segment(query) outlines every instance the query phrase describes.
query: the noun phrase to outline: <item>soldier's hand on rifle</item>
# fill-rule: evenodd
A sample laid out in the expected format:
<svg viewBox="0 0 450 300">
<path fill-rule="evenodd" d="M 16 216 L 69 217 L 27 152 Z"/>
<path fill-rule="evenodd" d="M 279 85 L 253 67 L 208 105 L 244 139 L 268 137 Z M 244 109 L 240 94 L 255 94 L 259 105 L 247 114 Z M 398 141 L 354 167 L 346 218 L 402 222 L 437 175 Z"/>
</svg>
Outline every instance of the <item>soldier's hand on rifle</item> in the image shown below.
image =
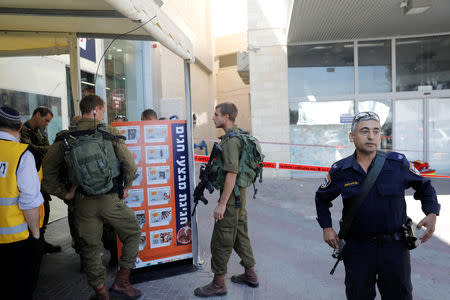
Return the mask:
<svg viewBox="0 0 450 300">
<path fill-rule="evenodd" d="M 214 212 L 214 218 L 217 220 L 221 220 L 223 219 L 226 208 L 226 205 L 222 204 L 219 203 L 215 209 Z"/>
<path fill-rule="evenodd" d="M 69 191 L 64 198 L 64 200 L 71 201 L 75 196 L 75 192 L 78 187 L 78 185 L 77 184 L 73 184 L 70 189 Z"/>
<path fill-rule="evenodd" d="M 324 241 L 331 247 L 337 250 L 339 248 L 338 244 L 338 240 L 339 240 L 338 236 L 332 227 L 328 227 L 330 228 L 324 228 L 323 231 Z"/>
</svg>

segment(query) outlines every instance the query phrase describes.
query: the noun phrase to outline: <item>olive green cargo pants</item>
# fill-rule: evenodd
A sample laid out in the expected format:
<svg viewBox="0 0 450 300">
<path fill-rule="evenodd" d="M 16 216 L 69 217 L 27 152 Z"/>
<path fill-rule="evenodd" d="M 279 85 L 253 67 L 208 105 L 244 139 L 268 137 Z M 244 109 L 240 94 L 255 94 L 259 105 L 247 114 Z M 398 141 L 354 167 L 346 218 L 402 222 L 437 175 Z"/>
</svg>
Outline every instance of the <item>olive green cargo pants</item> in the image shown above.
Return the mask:
<svg viewBox="0 0 450 300">
<path fill-rule="evenodd" d="M 75 209 L 74 213 L 75 221 L 78 230 L 80 246 L 80 254 L 83 267 L 87 275 L 88 284 L 94 288 L 104 283 L 106 279 L 106 268 L 103 266 L 101 258 L 103 223 L 111 225 L 118 235 L 119 239 L 123 244 L 122 249 L 122 255 L 119 262 L 119 266 L 123 268 L 130 269 L 134 268 L 138 251 L 141 233 L 141 229 L 136 219 L 134 212 L 119 199 L 117 194 L 110 194 L 95 196 L 85 196 L 78 194 L 75 200 Z"/>
<path fill-rule="evenodd" d="M 233 249 L 234 249 L 241 259 L 240 264 L 244 267 L 251 267 L 255 265 L 251 244 L 248 236 L 247 213 L 245 206 L 246 205 L 245 196 L 241 193 L 241 208 L 235 208 L 234 194 L 230 196 L 223 219 L 215 223 L 211 241 L 211 269 L 213 273 L 219 275 L 227 273 L 227 264 Z"/>
</svg>

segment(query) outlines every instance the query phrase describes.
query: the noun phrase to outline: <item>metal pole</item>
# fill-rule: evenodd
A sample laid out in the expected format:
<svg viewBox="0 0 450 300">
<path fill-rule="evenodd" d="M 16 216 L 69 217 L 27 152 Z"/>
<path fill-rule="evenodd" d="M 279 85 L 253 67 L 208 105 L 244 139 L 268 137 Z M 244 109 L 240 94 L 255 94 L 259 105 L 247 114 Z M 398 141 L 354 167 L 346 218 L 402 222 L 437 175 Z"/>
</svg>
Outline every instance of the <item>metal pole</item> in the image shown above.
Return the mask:
<svg viewBox="0 0 450 300">
<path fill-rule="evenodd" d="M 72 97 L 74 109 L 74 115 L 79 115 L 80 113 L 79 107 L 79 103 L 81 99 L 81 88 L 80 65 L 80 53 L 78 40 L 75 32 L 70 34 L 69 42 L 70 64 L 70 75 L 71 81 Z M 70 124 L 70 119 L 69 122 Z"/>
<path fill-rule="evenodd" d="M 185 88 L 186 110 L 186 119 L 188 136 L 187 140 L 188 146 L 188 164 L 190 172 L 189 173 L 191 208 L 192 209 L 194 205 L 193 198 L 195 174 L 194 158 L 193 137 L 192 111 L 191 104 L 191 94 L 190 71 L 190 67 L 189 60 L 184 60 L 184 68 Z M 193 263 L 195 267 L 199 267 L 198 242 L 197 214 L 197 213 L 191 217 L 192 233 L 192 245 Z"/>
</svg>

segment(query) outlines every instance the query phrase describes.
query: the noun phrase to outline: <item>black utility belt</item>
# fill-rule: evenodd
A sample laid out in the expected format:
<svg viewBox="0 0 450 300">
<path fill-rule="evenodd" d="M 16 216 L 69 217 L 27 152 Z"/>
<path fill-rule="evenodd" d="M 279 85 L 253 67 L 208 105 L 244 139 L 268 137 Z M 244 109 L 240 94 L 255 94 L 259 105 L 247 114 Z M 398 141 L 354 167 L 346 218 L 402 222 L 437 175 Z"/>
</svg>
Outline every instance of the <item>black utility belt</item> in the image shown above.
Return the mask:
<svg viewBox="0 0 450 300">
<path fill-rule="evenodd" d="M 399 241 L 404 240 L 404 238 L 400 232 L 397 232 L 393 233 L 372 233 L 357 235 L 350 235 L 349 239 L 358 240 L 356 241 L 373 242 L 379 244 L 384 244 L 389 243 L 393 241 Z"/>
</svg>

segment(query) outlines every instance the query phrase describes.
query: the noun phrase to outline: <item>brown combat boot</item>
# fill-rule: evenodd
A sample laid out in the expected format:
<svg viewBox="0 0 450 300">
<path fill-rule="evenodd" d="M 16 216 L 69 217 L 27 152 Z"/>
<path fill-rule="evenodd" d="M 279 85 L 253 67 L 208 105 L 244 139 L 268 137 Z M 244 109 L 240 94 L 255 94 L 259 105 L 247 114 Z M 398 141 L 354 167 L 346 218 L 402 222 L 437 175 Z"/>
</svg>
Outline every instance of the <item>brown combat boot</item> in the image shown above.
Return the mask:
<svg viewBox="0 0 450 300">
<path fill-rule="evenodd" d="M 117 274 L 116 278 L 113 284 L 110 288 L 111 295 L 115 295 L 122 296 L 124 295 L 130 297 L 128 298 L 136 299 L 140 297 L 141 296 L 141 292 L 137 289 L 133 288 L 129 280 L 131 270 L 129 269 L 120 268 L 120 269 Z"/>
<path fill-rule="evenodd" d="M 246 267 L 245 269 L 245 273 L 239 275 L 235 275 L 231 277 L 231 281 L 235 283 L 244 284 L 245 284 L 253 288 L 255 288 L 259 286 L 258 278 L 256 272 L 255 273 L 254 267 Z"/>
<path fill-rule="evenodd" d="M 99 286 L 95 288 L 94 288 L 96 295 L 92 297 L 91 298 L 91 299 L 104 300 L 109 300 L 110 298 L 107 290 L 104 284 L 103 284 Z"/>
<path fill-rule="evenodd" d="M 225 295 L 227 292 L 225 282 L 225 274 L 219 275 L 215 274 L 212 282 L 202 287 L 197 288 L 194 290 L 194 294 L 199 297 L 208 297 Z"/>
</svg>

